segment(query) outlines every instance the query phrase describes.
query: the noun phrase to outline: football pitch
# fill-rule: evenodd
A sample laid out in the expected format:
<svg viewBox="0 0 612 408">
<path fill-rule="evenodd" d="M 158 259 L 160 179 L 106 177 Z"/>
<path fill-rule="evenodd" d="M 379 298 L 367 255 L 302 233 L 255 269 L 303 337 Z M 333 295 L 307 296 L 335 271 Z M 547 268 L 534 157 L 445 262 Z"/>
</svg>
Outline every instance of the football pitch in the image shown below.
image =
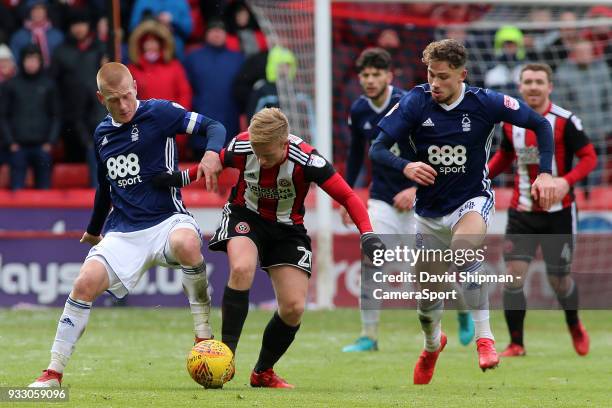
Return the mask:
<svg viewBox="0 0 612 408">
<path fill-rule="evenodd" d="M 205 390 L 190 379 L 185 367 L 187 353 L 193 343 L 189 309 L 168 309 L 98 308 L 93 310 L 88 327 L 66 371 L 63 386 L 69 388 L 69 403 L 19 403 L 12 406 L 135 407 L 371 407 L 375 406 L 468 407 L 611 407 L 610 391 L 612 387 L 612 311 L 589 311 L 580 313 L 591 338 L 591 353 L 586 357 L 579 357 L 574 353 L 561 311 L 529 311 L 526 323 L 527 357 L 502 360 L 498 369 L 484 373 L 478 368 L 474 343 L 464 348 L 458 343 L 455 311 L 448 311 L 444 316 L 443 329 L 449 336 L 448 346 L 440 357 L 432 383 L 427 386 L 412 386 L 412 369 L 422 346 L 422 338 L 414 311 L 382 311 L 380 351 L 366 354 L 340 353 L 340 348 L 354 340 L 360 327 L 358 310 L 307 311 L 295 342 L 275 368 L 278 374 L 297 387 L 292 390 L 253 389 L 248 384 L 250 372 L 257 358 L 263 329 L 271 315 L 270 311 L 250 311 L 238 349 L 236 377 L 221 390 Z M 39 311 L 18 311 L 0 310 L 0 387 L 26 386 L 46 367 L 60 309 L 47 309 Z M 502 313 L 493 311 L 492 320 L 500 352 L 508 341 Z M 213 318 L 215 332 L 220 338 L 220 311 L 216 309 Z M 12 405 L 1 401 L 0 408 Z"/>
</svg>

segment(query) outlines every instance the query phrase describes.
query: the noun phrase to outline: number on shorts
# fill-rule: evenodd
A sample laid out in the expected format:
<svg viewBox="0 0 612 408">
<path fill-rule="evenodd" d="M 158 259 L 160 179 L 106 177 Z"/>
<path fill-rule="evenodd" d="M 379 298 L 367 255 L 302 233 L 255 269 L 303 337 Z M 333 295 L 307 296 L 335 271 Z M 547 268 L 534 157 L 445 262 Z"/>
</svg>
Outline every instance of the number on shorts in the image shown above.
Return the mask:
<svg viewBox="0 0 612 408">
<path fill-rule="evenodd" d="M 302 246 L 298 246 L 296 250 L 303 252 L 304 254 L 300 260 L 298 262 L 298 266 L 300 266 L 306 268 L 310 268 L 311 266 L 312 252 Z"/>
</svg>

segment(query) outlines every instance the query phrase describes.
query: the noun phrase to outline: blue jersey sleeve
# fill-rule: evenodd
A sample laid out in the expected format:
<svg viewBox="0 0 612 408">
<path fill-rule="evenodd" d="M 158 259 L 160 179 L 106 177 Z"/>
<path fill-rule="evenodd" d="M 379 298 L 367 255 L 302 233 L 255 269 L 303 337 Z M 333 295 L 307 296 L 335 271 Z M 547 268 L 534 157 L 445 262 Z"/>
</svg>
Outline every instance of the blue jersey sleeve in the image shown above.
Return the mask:
<svg viewBox="0 0 612 408">
<path fill-rule="evenodd" d="M 179 133 L 184 133 L 198 137 L 207 137 L 206 151 L 211 150 L 219 153 L 223 147 L 226 136 L 226 129 L 221 123 L 198 113 L 186 111 L 182 106 L 177 103 L 168 101 L 160 101 L 160 107 L 156 112 L 158 120 L 171 135 Z"/>
<path fill-rule="evenodd" d="M 400 140 L 404 138 L 408 138 L 419 122 L 419 112 L 422 108 L 422 91 L 414 88 L 402 97 L 396 105 L 392 107 L 382 120 L 378 123 L 378 127 L 390 137 L 396 141 Z"/>
<path fill-rule="evenodd" d="M 534 131 L 536 135 L 540 154 L 539 165 L 540 172 L 548 173 L 552 173 L 552 161 L 554 145 L 554 141 L 552 129 L 550 124 L 546 118 L 536 112 L 523 102 L 507 95 L 495 92 L 487 89 L 485 92 L 486 98 L 485 102 L 487 110 L 492 116 L 491 120 L 495 123 L 503 121 L 524 128 L 529 129 Z"/>
<path fill-rule="evenodd" d="M 383 131 L 381 131 L 373 143 L 369 151 L 369 156 L 372 161 L 393 169 L 397 170 L 402 173 L 404 169 L 410 162 L 410 161 L 400 156 L 397 156 L 390 151 L 391 147 L 396 143 L 395 139 L 388 135 Z"/>
<path fill-rule="evenodd" d="M 378 127 L 381 131 L 375 141 L 373 142 L 369 153 L 370 159 L 383 165 L 397 170 L 401 172 L 410 161 L 404 158 L 395 155 L 389 150 L 396 142 L 408 139 L 419 123 L 419 113 L 422 109 L 423 104 L 422 95 L 422 90 L 414 87 L 411 91 L 404 95 L 396 105 L 392 107 L 382 120 L 378 123 Z"/>
<path fill-rule="evenodd" d="M 156 100 L 154 112 L 157 123 L 164 131 L 163 133 L 165 137 L 173 137 L 178 133 L 185 133 L 184 122 L 187 111 L 178 103 L 165 100 Z"/>
</svg>

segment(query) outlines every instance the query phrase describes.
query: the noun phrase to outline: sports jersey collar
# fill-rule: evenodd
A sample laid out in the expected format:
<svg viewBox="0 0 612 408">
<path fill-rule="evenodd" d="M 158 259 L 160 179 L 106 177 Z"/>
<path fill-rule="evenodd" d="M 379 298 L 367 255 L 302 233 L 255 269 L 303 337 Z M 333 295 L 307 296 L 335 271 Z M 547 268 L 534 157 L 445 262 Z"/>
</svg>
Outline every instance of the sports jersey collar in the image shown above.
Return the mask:
<svg viewBox="0 0 612 408">
<path fill-rule="evenodd" d="M 115 127 L 119 127 L 123 125 L 122 123 L 115 122 L 111 115 L 109 113 L 109 115 L 111 119 L 111 124 Z M 140 100 L 137 100 L 137 101 L 136 112 L 140 106 Z"/>
<path fill-rule="evenodd" d="M 549 103 L 546 109 L 542 115 L 542 116 L 546 116 L 551 110 L 553 105 L 551 100 L 550 102 L 549 100 Z"/>
<path fill-rule="evenodd" d="M 389 85 L 388 90 L 389 92 L 387 97 L 383 104 L 379 107 L 375 106 L 372 101 L 371 99 L 366 97 L 366 99 L 370 107 L 375 113 L 379 114 L 385 110 L 388 106 L 391 100 L 391 99 L 393 92 L 393 86 Z"/>
<path fill-rule="evenodd" d="M 466 87 L 465 83 L 462 83 L 462 88 L 461 93 L 459 97 L 456 101 L 449 105 L 441 103 L 439 104 L 444 110 L 449 111 L 453 109 L 459 105 L 462 101 L 463 100 L 465 95 Z"/>
</svg>

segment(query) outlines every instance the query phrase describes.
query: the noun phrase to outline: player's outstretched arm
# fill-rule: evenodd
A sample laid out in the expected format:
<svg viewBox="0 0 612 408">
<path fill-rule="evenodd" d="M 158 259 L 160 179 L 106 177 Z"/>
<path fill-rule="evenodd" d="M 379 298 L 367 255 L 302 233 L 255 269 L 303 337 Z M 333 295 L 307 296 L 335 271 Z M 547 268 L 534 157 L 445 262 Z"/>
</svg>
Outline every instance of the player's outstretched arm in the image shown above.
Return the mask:
<svg viewBox="0 0 612 408">
<path fill-rule="evenodd" d="M 334 173 L 327 181 L 320 185 L 323 190 L 346 209 L 350 217 L 361 233 L 361 248 L 363 253 L 369 260 L 374 260 L 374 250 L 385 249 L 384 244 L 378 235 L 374 233 L 371 224 L 366 207 L 363 202 L 338 173 Z"/>
<path fill-rule="evenodd" d="M 198 166 L 197 177 L 198 179 L 203 176 L 205 178 L 206 186 L 207 191 L 211 191 L 218 192 L 218 176 L 223 168 L 220 158 L 219 154 L 213 150 L 207 150 L 200 162 Z"/>
<path fill-rule="evenodd" d="M 434 183 L 437 172 L 428 164 L 421 162 L 412 162 L 399 156 L 394 155 L 389 149 L 396 143 L 396 140 L 382 131 L 381 131 L 371 146 L 369 153 L 371 160 L 383 165 L 394 169 L 400 172 L 409 179 L 421 185 L 430 185 Z"/>
<path fill-rule="evenodd" d="M 197 174 L 199 165 L 195 165 L 187 169 L 180 171 L 176 171 L 171 173 L 165 172 L 156 175 L 152 178 L 152 182 L 155 187 L 159 188 L 176 187 L 180 188 L 189 185 L 189 184 L 198 180 Z"/>
<path fill-rule="evenodd" d="M 330 163 L 313 151 L 305 169 L 306 180 L 316 182 L 328 195 L 345 208 L 350 217 L 361 233 L 362 249 L 367 257 L 372 260 L 374 250 L 378 248 L 385 248 L 379 237 L 374 233 L 365 204 L 349 186 L 345 180 L 338 174 Z"/>
<path fill-rule="evenodd" d="M 554 202 L 555 198 L 555 183 L 554 179 L 550 173 L 540 173 L 532 185 L 531 190 L 531 195 L 537 200 L 539 204 L 544 210 L 548 210 Z"/>
<path fill-rule="evenodd" d="M 381 131 L 370 147 L 369 156 L 371 160 L 385 166 L 396 170 L 402 172 L 408 163 L 410 163 L 407 159 L 397 156 L 390 151 L 391 147 L 396 143 L 396 140 L 384 132 Z"/>
<path fill-rule="evenodd" d="M 383 251 L 387 248 L 384 243 L 377 234 L 373 233 L 366 233 L 361 235 L 361 240 L 360 238 L 362 252 L 372 263 L 374 260 L 375 256 L 374 256 L 377 251 Z"/>
<path fill-rule="evenodd" d="M 207 191 L 217 191 L 217 181 L 219 173 L 223 170 L 219 155 L 225 143 L 226 133 L 225 127 L 219 122 L 200 114 L 193 112 L 187 112 L 183 121 L 182 128 L 184 128 L 179 130 L 194 136 L 206 137 L 206 152 L 200 162 L 198 169 L 197 178 L 204 177 L 206 182 L 206 187 Z"/>
<path fill-rule="evenodd" d="M 369 217 L 364 203 L 350 187 L 342 177 L 337 173 L 335 173 L 323 183 L 319 185 L 326 193 L 346 209 L 351 219 L 362 234 L 373 231 Z"/>
</svg>

